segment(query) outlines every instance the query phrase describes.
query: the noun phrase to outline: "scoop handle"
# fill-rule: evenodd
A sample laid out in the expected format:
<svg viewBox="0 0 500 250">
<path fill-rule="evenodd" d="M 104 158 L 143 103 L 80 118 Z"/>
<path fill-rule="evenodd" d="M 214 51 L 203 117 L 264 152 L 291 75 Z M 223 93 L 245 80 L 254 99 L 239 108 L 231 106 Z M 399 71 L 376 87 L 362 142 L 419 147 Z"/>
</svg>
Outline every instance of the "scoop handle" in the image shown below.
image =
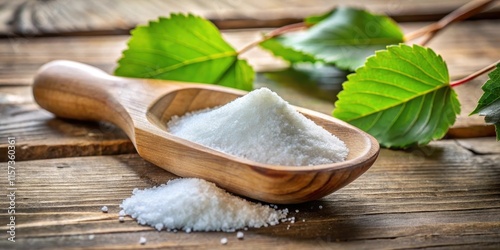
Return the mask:
<svg viewBox="0 0 500 250">
<path fill-rule="evenodd" d="M 119 102 L 117 97 L 120 93 L 120 86 L 124 85 L 122 78 L 112 76 L 97 68 L 77 62 L 59 60 L 50 62 L 42 66 L 36 74 L 33 85 L 33 95 L 36 102 L 43 108 L 59 117 L 82 120 L 97 121 L 107 121 L 113 123 L 123 129 L 130 137 L 133 129 L 130 117 L 123 106 Z"/>
</svg>

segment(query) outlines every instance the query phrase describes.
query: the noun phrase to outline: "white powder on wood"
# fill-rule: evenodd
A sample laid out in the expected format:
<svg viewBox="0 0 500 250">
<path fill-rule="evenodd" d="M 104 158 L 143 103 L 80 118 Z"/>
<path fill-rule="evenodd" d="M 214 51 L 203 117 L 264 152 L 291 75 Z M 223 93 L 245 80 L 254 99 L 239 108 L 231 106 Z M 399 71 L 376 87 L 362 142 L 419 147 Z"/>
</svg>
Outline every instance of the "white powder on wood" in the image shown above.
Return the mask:
<svg viewBox="0 0 500 250">
<path fill-rule="evenodd" d="M 280 219 L 286 218 L 288 210 L 276 210 L 270 207 L 249 202 L 239 197 L 234 196 L 219 188 L 214 184 L 201 179 L 190 178 L 172 180 L 162 186 L 142 190 L 134 189 L 132 197 L 125 199 L 120 206 L 125 213 L 129 215 L 143 225 L 149 225 L 159 230 L 164 229 L 170 230 L 179 229 L 189 232 L 194 231 L 224 231 L 229 232 L 246 227 L 259 227 L 278 224 Z"/>
<path fill-rule="evenodd" d="M 146 244 L 147 240 L 146 238 L 141 236 L 139 240 L 139 243 L 142 245 Z"/>
<path fill-rule="evenodd" d="M 348 154 L 348 150 L 342 141 L 298 112 L 290 105 L 275 93 L 266 88 L 261 88 L 218 108 L 210 109 L 188 113 L 182 117 L 174 116 L 167 124 L 169 132 L 180 137 L 226 153 L 245 158 L 262 163 L 280 165 L 298 166 L 327 164 L 344 161 Z"/>
<path fill-rule="evenodd" d="M 239 239 L 243 239 L 244 237 L 244 233 L 240 231 L 238 231 L 236 235 L 237 238 Z"/>
<path fill-rule="evenodd" d="M 228 239 L 226 238 L 221 238 L 220 242 L 222 245 L 226 245 L 228 243 Z"/>
</svg>

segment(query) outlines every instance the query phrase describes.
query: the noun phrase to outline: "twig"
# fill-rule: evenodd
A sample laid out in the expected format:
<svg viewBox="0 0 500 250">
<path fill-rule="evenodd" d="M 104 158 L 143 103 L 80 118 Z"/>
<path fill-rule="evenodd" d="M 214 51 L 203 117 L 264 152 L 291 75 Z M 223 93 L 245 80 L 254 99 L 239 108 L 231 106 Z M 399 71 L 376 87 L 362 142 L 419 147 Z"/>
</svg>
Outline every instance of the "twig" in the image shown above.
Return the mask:
<svg viewBox="0 0 500 250">
<path fill-rule="evenodd" d="M 408 34 L 405 37 L 405 41 L 410 41 L 420 37 L 424 36 L 424 38 L 420 44 L 423 45 L 427 44 L 438 32 L 444 29 L 449 25 L 456 22 L 466 19 L 482 11 L 489 5 L 495 1 L 493 0 L 476 0 L 468 3 L 459 8 L 447 15 L 437 22 L 431 24 Z"/>
<path fill-rule="evenodd" d="M 468 82 L 485 73 L 495 68 L 498 63 L 499 65 L 500 61 L 500 60 L 496 62 L 464 78 L 460 79 L 456 81 L 451 82 L 450 85 L 451 87 L 455 87 Z"/>
<path fill-rule="evenodd" d="M 305 23 L 306 22 L 299 22 L 301 23 L 297 23 L 284 26 L 276 29 L 272 31 L 265 35 L 265 38 L 269 39 L 292 31 L 295 31 L 307 28 L 310 26 Z"/>
<path fill-rule="evenodd" d="M 272 31 L 264 35 L 262 38 L 247 45 L 238 51 L 238 54 L 241 54 L 249 50 L 254 47 L 255 47 L 262 42 L 286 33 L 303 29 L 310 27 L 304 22 L 300 22 L 302 23 L 297 23 L 283 26 Z"/>
<path fill-rule="evenodd" d="M 240 55 L 251 49 L 255 47 L 259 44 L 265 40 L 263 39 L 259 39 L 261 40 L 258 40 L 248 44 L 237 52 L 238 55 Z"/>
</svg>

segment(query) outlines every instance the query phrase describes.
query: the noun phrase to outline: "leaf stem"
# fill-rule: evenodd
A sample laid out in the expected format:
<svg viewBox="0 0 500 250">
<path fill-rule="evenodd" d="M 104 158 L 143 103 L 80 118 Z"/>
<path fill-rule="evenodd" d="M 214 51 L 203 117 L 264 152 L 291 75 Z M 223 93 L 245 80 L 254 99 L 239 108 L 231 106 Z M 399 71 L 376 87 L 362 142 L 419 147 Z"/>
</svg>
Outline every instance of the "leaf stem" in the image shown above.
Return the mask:
<svg viewBox="0 0 500 250">
<path fill-rule="evenodd" d="M 500 61 L 499 59 L 498 61 L 466 77 L 452 82 L 450 84 L 451 87 L 455 87 L 468 82 L 485 73 L 495 68 L 498 63 L 499 65 Z"/>
<path fill-rule="evenodd" d="M 248 44 L 238 51 L 238 55 L 239 55 L 246 52 L 254 47 L 255 47 L 262 42 L 267 40 L 278 36 L 289 32 L 296 31 L 309 27 L 305 22 L 299 22 L 301 23 L 296 23 L 283 26 L 272 31 L 264 35 L 263 36 L 262 38 L 258 40 Z"/>
<path fill-rule="evenodd" d="M 268 39 L 287 33 L 293 31 L 295 31 L 307 28 L 310 27 L 304 22 L 299 22 L 301 23 L 288 24 L 290 25 L 283 26 L 272 31 L 265 35 L 264 37 Z"/>
<path fill-rule="evenodd" d="M 423 36 L 424 37 L 420 44 L 420 45 L 424 46 L 440 31 L 444 29 L 451 24 L 468 18 L 482 11 L 489 5 L 495 1 L 493 0 L 474 0 L 464 5 L 452 12 L 447 15 L 438 21 L 422 28 L 405 35 L 404 41 L 410 41 Z"/>
</svg>

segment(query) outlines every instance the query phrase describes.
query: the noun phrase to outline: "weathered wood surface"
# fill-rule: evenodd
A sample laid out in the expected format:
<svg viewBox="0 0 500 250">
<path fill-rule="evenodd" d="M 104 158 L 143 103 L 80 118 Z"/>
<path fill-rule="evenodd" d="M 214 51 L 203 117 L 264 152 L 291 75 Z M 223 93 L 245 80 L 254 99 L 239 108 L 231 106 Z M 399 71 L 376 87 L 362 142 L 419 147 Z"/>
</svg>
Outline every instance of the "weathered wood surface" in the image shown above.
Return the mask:
<svg viewBox="0 0 500 250">
<path fill-rule="evenodd" d="M 175 176 L 139 158 L 123 132 L 108 124 L 84 123 L 59 119 L 37 107 L 31 96 L 32 77 L 42 64 L 54 59 L 68 59 L 87 63 L 112 72 L 128 38 L 126 35 L 94 36 L 35 37 L 39 35 L 81 35 L 124 34 L 136 24 L 173 11 L 188 10 L 207 17 L 223 28 L 277 26 L 296 21 L 306 15 L 323 12 L 340 1 L 315 0 L 311 1 L 274 1 L 226 1 L 212 2 L 192 0 L 182 2 L 152 0 L 130 9 L 122 7 L 137 3 L 130 1 L 29 1 L 0 0 L 0 50 L 0 172 L 6 173 L 6 136 L 16 136 L 17 178 L 17 243 L 11 244 L 2 237 L 0 249 L 98 248 L 103 249 L 166 248 L 300 249 L 449 248 L 500 249 L 500 145 L 493 137 L 440 140 L 422 148 L 405 151 L 382 150 L 379 159 L 367 173 L 343 189 L 318 201 L 288 207 L 297 219 L 295 223 L 245 231 L 245 240 L 237 240 L 234 233 L 167 233 L 140 226 L 129 217 L 123 224 L 117 221 L 120 201 L 130 196 L 133 188 L 145 188 L 161 184 Z M 500 36 L 497 19 L 457 23 L 438 35 L 429 45 L 447 61 L 452 79 L 457 79 L 500 59 Z M 378 1 L 362 0 L 352 4 L 388 14 L 400 21 L 435 20 L 468 1 L 462 0 L 426 1 Z M 260 72 L 256 77 L 255 87 L 268 86 L 294 104 L 329 114 L 334 105 L 328 93 L 334 93 L 339 86 L 330 82 L 326 92 L 313 85 L 302 86 L 301 78 L 295 82 L 289 77 L 283 82 L 269 80 Z M 486 80 L 485 76 L 475 81 L 456 88 L 462 105 L 462 113 L 448 135 L 456 137 L 490 134 L 492 127 L 484 124 L 482 117 L 467 115 L 481 94 L 479 87 Z M 244 55 L 259 72 L 282 71 L 287 65 L 258 48 Z M 270 29 L 240 31 L 226 30 L 223 35 L 238 49 Z M 496 1 L 492 9 L 478 17 L 498 17 L 500 2 Z M 8 216 L 4 208 L 0 213 L 0 231 L 5 232 Z M 428 23 L 402 23 L 404 31 L 414 30 Z M 0 176 L 0 185 L 6 194 L 6 174 Z M 99 211 L 104 204 L 111 208 L 108 214 Z M 228 246 L 219 245 L 222 237 L 229 238 Z M 138 243 L 142 235 L 149 241 L 143 246 Z M 8 199 L 0 199 L 0 206 L 6 208 Z M 88 11 L 95 15 L 82 17 Z M 338 82 L 342 75 L 333 77 Z M 82 8 L 88 3 L 91 9 Z"/>
<path fill-rule="evenodd" d="M 103 155 L 129 153 L 135 153 L 135 149 L 128 138 L 121 130 L 110 124 L 106 123 L 85 123 L 55 118 L 52 114 L 40 108 L 33 100 L 31 86 L 16 86 L 12 87 L 0 87 L 0 138 L 4 138 L 15 136 L 18 142 L 17 147 L 22 150 L 17 151 L 16 156 L 17 160 L 24 160 L 65 157 L 82 156 Z M 0 144 L 0 161 L 7 161 L 7 142 L 3 140 Z"/>
<path fill-rule="evenodd" d="M 348 184 L 367 170 L 376 160 L 380 147 L 375 138 L 352 126 L 338 121 L 329 115 L 325 115 L 306 109 L 300 109 L 301 113 L 342 140 L 349 149 L 346 161 L 322 165 L 320 169 L 316 166 L 290 167 L 290 163 L 281 163 L 289 167 L 276 168 L 275 164 L 257 163 L 250 163 L 230 154 L 221 155 L 220 152 L 174 137 L 166 133 L 166 124 L 175 116 L 224 105 L 245 94 L 240 90 L 206 84 L 195 84 L 164 81 L 160 85 L 156 79 L 119 78 L 112 76 L 97 68 L 79 62 L 58 60 L 44 65 L 37 74 L 32 88 L 34 98 L 39 105 L 59 117 L 88 121 L 106 121 L 111 122 L 124 131 L 133 143 L 139 155 L 146 160 L 176 175 L 206 179 L 231 192 L 266 202 L 282 204 L 300 203 L 318 199 Z M 252 178 L 232 179 L 231 176 L 252 176 Z"/>
<path fill-rule="evenodd" d="M 91 247 L 95 248 L 116 249 L 167 247 L 184 248 L 219 248 L 222 236 L 230 239 L 227 248 L 251 249 L 300 249 L 307 248 L 324 249 L 437 248 L 456 248 L 499 249 L 500 241 L 500 154 L 477 155 L 461 146 L 454 140 L 443 140 L 417 150 L 401 151 L 383 150 L 376 164 L 364 175 L 343 189 L 318 201 L 288 206 L 296 220 L 295 224 L 285 223 L 276 226 L 245 231 L 245 240 L 237 240 L 235 233 L 206 232 L 183 233 L 159 232 L 149 227 L 140 226 L 129 217 L 122 224 L 118 220 L 119 203 L 130 195 L 134 188 L 146 188 L 164 183 L 175 176 L 141 159 L 134 154 L 126 155 L 67 158 L 19 162 L 16 186 L 19 191 L 16 196 L 17 234 L 15 249 L 42 249 Z M 475 142 L 499 148 L 493 137 Z M 9 242 L 1 240 L 0 249 L 12 249 Z M 142 246 L 137 242 L 142 235 L 148 239 L 146 245 Z M 109 213 L 102 213 L 100 208 L 105 205 L 109 207 Z M 6 213 L 1 211 L 0 221 L 7 221 Z M 0 171 L 6 172 L 6 165 L 3 161 L 0 165 Z M 6 178 L 0 178 L 0 186 L 6 186 Z M 0 199 L 0 205 L 6 208 L 6 199 Z M 0 229 L 3 233 L 7 226 L 1 225 Z"/>
<path fill-rule="evenodd" d="M 67 157 L 131 153 L 135 152 L 133 145 L 119 128 L 107 123 L 86 123 L 55 118 L 52 114 L 42 109 L 32 101 L 31 86 L 21 86 L 7 87 L 0 87 L 0 139 L 15 135 L 18 140 L 18 147 L 23 149 L 17 153 L 17 160 L 25 160 Z M 479 116 L 467 116 L 475 105 L 472 100 L 477 100 L 480 95 L 470 97 L 471 93 L 477 93 L 477 91 L 472 92 L 467 88 L 459 87 L 458 92 L 462 105 L 462 115 L 458 117 L 457 123 L 449 132 L 449 136 L 460 137 L 471 137 L 494 133 L 492 126 L 484 124 L 484 118 Z M 300 89 L 270 81 L 257 84 L 260 86 L 266 86 L 276 91 L 287 99 L 293 104 L 313 109 L 328 114 L 333 107 L 332 103 L 313 96 L 300 95 Z M 6 161 L 7 142 L 0 142 L 0 161 Z M 481 81 L 474 81 L 472 86 L 479 88 Z"/>
<path fill-rule="evenodd" d="M 58 59 L 69 59 L 94 65 L 108 72 L 112 72 L 115 66 L 115 62 L 125 47 L 128 36 L 97 36 L 95 37 L 65 37 L 0 39 L 0 87 L 0 118 L 0 134 L 1 138 L 16 134 L 19 138 L 19 143 L 25 149 L 17 155 L 20 160 L 95 155 L 102 155 L 135 152 L 125 135 L 117 129 L 104 124 L 82 123 L 56 119 L 49 113 L 40 109 L 32 100 L 31 89 L 32 78 L 36 71 L 43 63 Z M 500 59 L 500 36 L 497 21 L 471 21 L 454 25 L 440 34 L 429 44 L 447 61 L 452 79 L 457 79 Z M 484 76 L 477 80 L 456 88 L 462 105 L 462 114 L 457 118 L 457 122 L 448 134 L 453 137 L 470 137 L 494 134 L 493 126 L 485 125 L 483 116 L 467 116 L 473 109 L 482 93 L 480 87 L 488 77 Z M 318 93 L 304 94 L 304 90 L 311 92 L 316 86 L 301 86 L 301 82 L 278 82 L 270 80 L 260 74 L 255 83 L 255 87 L 268 86 L 293 104 L 330 114 L 333 107 L 334 97 L 323 94 L 318 99 Z M 257 48 L 250 51 L 245 56 L 258 71 L 270 71 L 282 70 L 286 64 Z M 261 31 L 229 31 L 224 33 L 229 42 L 238 48 L 258 38 Z M 0 142 L 0 160 L 5 159 L 6 143 Z M 425 24 L 403 24 L 404 30 L 411 30 L 420 27 Z M 339 85 L 333 84 L 333 88 L 341 89 Z"/>
<path fill-rule="evenodd" d="M 96 66 L 110 73 L 115 69 L 117 60 L 121 57 L 121 51 L 125 49 L 128 36 L 55 37 L 38 38 L 17 36 L 0 40 L 0 85 L 16 85 L 21 84 L 26 85 L 31 84 L 32 77 L 36 71 L 43 63 L 57 59 L 65 59 L 78 61 Z M 494 20 L 482 21 L 470 21 L 454 24 L 439 34 L 428 46 L 444 57 L 448 65 L 451 77 L 455 79 L 465 76 L 496 61 L 500 56 L 500 35 L 498 31 L 499 21 Z M 242 55 L 259 72 L 283 69 L 287 65 L 260 48 L 255 48 Z M 271 31 L 269 29 L 261 30 L 231 30 L 223 33 L 226 40 L 236 48 L 241 48 L 249 43 L 261 39 L 261 33 Z M 404 23 L 400 25 L 404 31 L 411 31 L 427 25 L 429 23 Z"/>
<path fill-rule="evenodd" d="M 42 1 L 30 0 L 13 1 L 9 0 L 0 0 L 0 36 L 21 35 L 44 35 L 67 34 L 75 35 L 90 34 L 127 34 L 128 30 L 140 24 L 161 16 L 167 16 L 171 12 L 188 12 L 200 15 L 210 19 L 221 28 L 275 27 L 299 21 L 307 15 L 322 13 L 338 5 L 346 5 L 364 8 L 389 15 L 398 21 L 435 21 L 464 4 L 469 0 L 444 0 L 436 2 L 432 0 L 410 1 L 361 0 L 356 2 L 343 0 L 311 0 L 307 1 L 291 0 L 220 1 L 186 0 L 181 2 L 174 0 L 147 0 L 141 1 L 125 0 L 89 0 L 76 2 L 63 0 Z M 474 18 L 498 18 L 500 14 L 500 3 L 496 2 L 483 13 L 479 14 Z"/>
</svg>

